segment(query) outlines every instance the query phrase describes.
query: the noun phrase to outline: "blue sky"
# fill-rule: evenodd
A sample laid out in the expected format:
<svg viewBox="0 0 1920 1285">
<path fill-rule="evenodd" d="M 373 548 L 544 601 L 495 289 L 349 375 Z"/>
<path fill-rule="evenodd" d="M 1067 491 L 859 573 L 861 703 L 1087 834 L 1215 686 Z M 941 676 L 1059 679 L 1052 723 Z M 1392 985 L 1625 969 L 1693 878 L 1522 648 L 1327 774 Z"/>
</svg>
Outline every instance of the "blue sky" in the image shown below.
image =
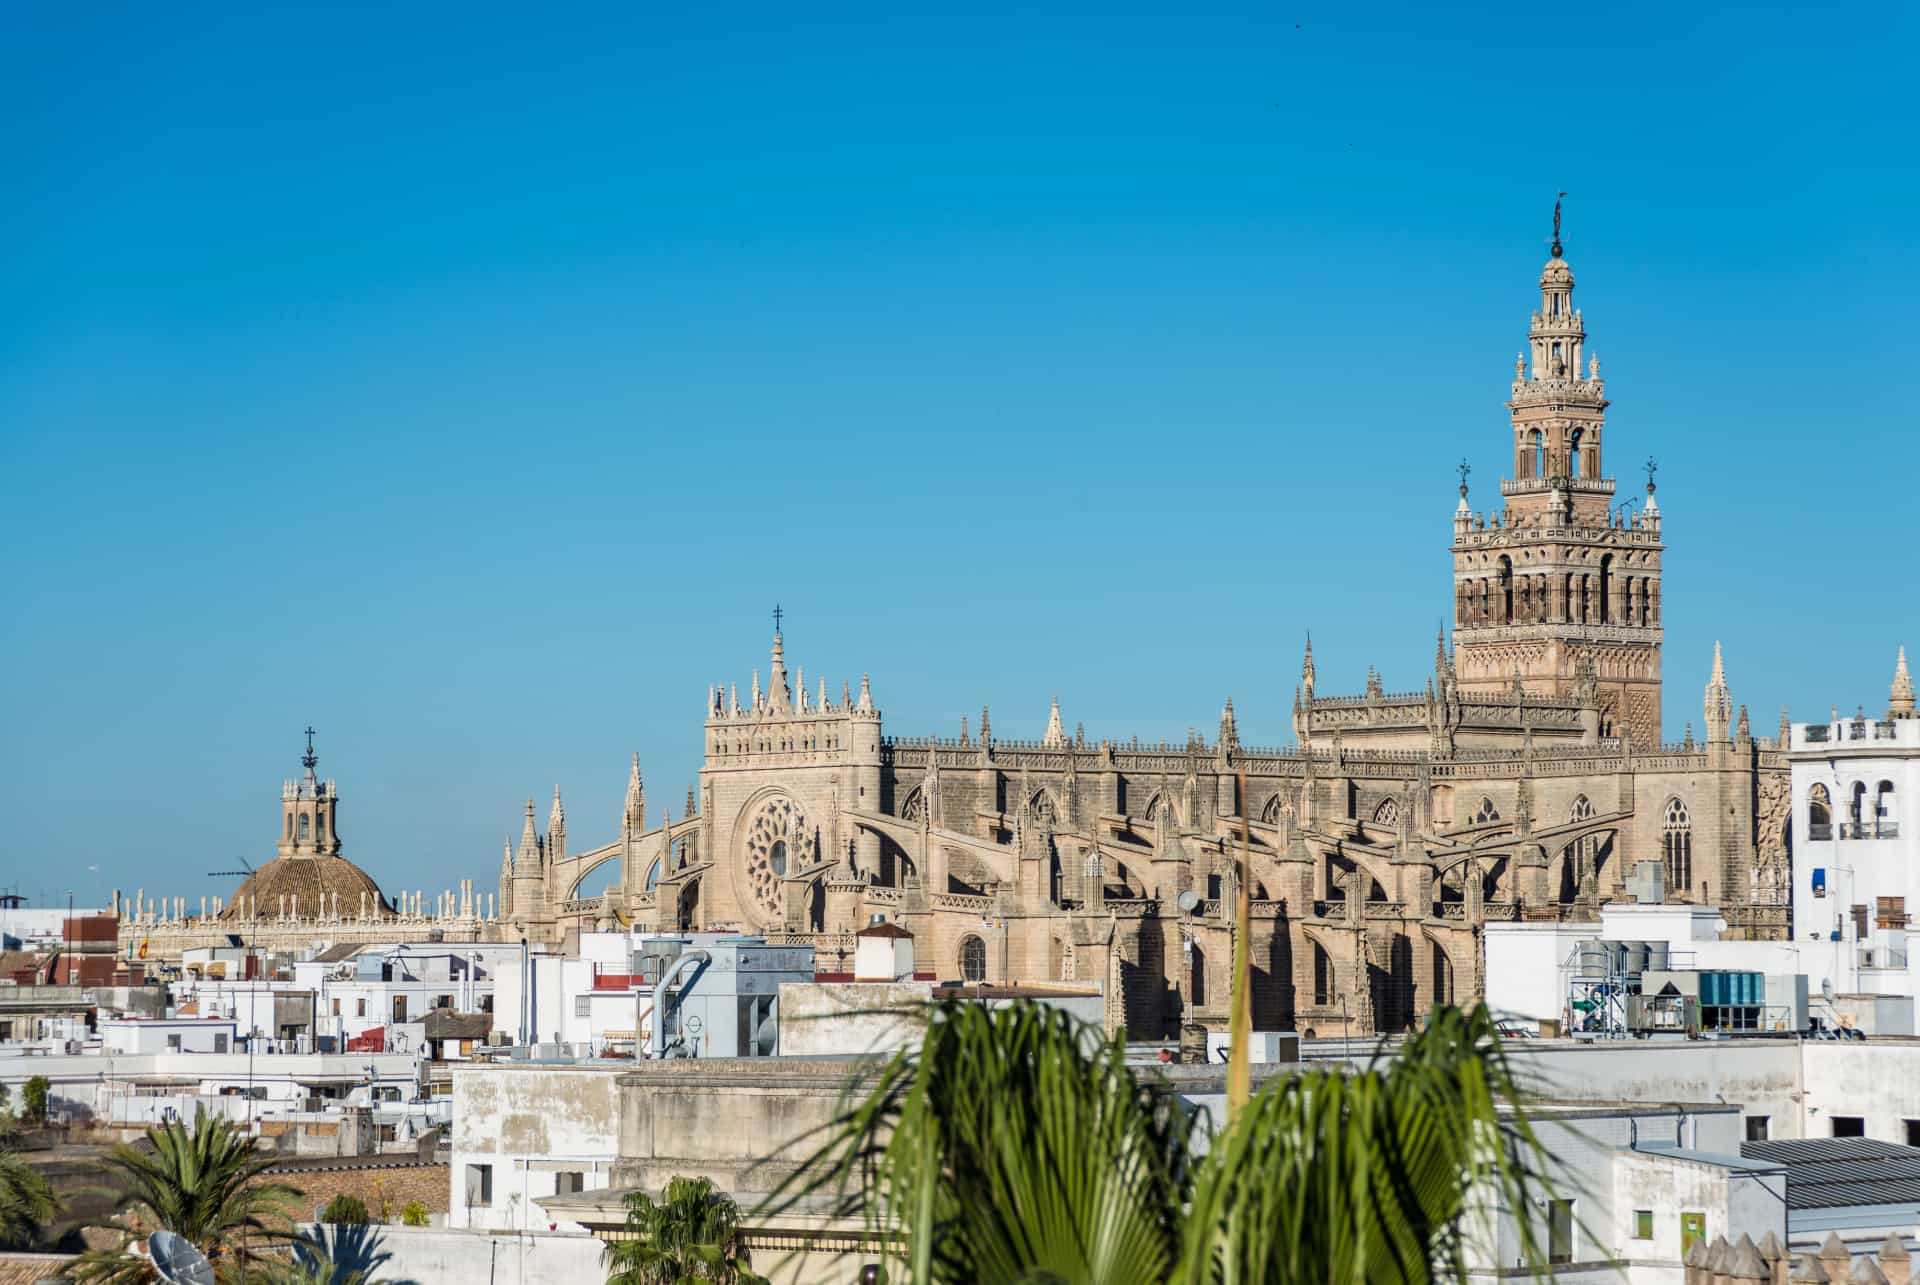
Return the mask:
<svg viewBox="0 0 1920 1285">
<path fill-rule="evenodd" d="M 1037 735 L 1052 691 L 1092 735 L 1179 738 L 1233 695 L 1247 740 L 1282 743 L 1304 629 L 1313 629 L 1323 690 L 1420 684 L 1448 604 L 1453 463 L 1467 456 L 1482 505 L 1506 467 L 1505 388 L 1533 301 L 1554 192 L 1567 189 L 1567 250 L 1611 397 L 1608 470 L 1625 480 L 1657 454 L 1666 524 L 1667 727 L 1696 719 L 1715 637 L 1757 726 L 1884 699 L 1896 645 L 1920 642 L 1909 570 L 1913 467 L 1914 11 L 1683 7 L 974 7 L 937 16 L 876 8 L 19 6 L 0 14 L 0 134 L 9 166 L 0 254 L 0 885 L 105 898 L 110 887 L 225 894 L 204 872 L 267 856 L 305 725 L 341 788 L 347 850 L 391 890 L 491 878 L 526 796 L 563 784 L 576 847 L 612 836 L 630 752 L 676 815 L 696 769 L 705 688 L 764 666 L 772 605 L 788 609 L 788 656 L 834 687 L 868 669 L 892 733 L 951 732 L 990 702 L 999 734 Z"/>
</svg>

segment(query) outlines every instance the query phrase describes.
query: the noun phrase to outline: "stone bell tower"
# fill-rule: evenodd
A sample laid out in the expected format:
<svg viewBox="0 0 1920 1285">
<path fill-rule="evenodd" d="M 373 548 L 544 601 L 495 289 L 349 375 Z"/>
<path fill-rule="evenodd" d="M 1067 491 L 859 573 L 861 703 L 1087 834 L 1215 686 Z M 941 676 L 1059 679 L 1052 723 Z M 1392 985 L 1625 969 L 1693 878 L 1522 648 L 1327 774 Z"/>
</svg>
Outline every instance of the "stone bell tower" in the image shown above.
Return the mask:
<svg viewBox="0 0 1920 1285">
<path fill-rule="evenodd" d="M 1573 306 L 1573 274 L 1563 255 L 1557 201 L 1551 256 L 1540 277 L 1541 304 L 1532 317 L 1527 352 L 1517 357 L 1509 401 L 1514 469 L 1499 487 L 1505 510 L 1483 515 L 1470 509 L 1464 465 L 1453 538 L 1456 662 L 1460 689 L 1469 693 L 1510 692 L 1516 681 L 1530 694 L 1574 696 L 1584 665 L 1591 664 L 1601 704 L 1601 735 L 1616 736 L 1627 730 L 1639 745 L 1658 745 L 1661 731 L 1660 518 L 1649 461 L 1646 500 L 1629 518 L 1629 504 L 1614 508 L 1615 480 L 1604 471 L 1603 446 L 1607 401 L 1597 358 L 1587 351 L 1583 315 Z"/>
</svg>

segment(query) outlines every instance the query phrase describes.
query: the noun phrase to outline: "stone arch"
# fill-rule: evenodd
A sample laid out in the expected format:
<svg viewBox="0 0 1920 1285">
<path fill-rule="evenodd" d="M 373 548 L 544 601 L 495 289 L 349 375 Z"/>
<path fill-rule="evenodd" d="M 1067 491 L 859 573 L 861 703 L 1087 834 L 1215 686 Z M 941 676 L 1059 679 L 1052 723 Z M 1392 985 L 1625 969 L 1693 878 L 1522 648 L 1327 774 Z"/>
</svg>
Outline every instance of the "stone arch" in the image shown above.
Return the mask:
<svg viewBox="0 0 1920 1285">
<path fill-rule="evenodd" d="M 923 787 L 916 785 L 908 791 L 901 803 L 898 814 L 902 820 L 919 821 L 925 810 L 925 796 Z"/>
<path fill-rule="evenodd" d="M 1429 951 L 1430 976 L 1428 997 L 1428 1009 L 1458 1004 L 1456 973 L 1452 954 L 1436 934 L 1423 930 L 1422 938 Z"/>
<path fill-rule="evenodd" d="M 621 854 L 616 850 L 610 850 L 603 855 L 589 861 L 583 857 L 567 861 L 565 865 L 575 867 L 568 872 L 563 899 L 568 900 L 578 897 L 580 888 L 594 872 L 610 862 L 621 860 Z"/>
<path fill-rule="evenodd" d="M 1261 818 L 1262 822 L 1268 824 L 1277 824 L 1283 815 L 1290 818 L 1294 815 L 1293 805 L 1282 792 L 1277 791 L 1268 798 L 1262 809 Z"/>
<path fill-rule="evenodd" d="M 682 931 L 696 930 L 702 926 L 700 904 L 701 879 L 697 877 L 689 880 L 681 887 L 676 907 L 675 918 L 676 929 Z"/>
<path fill-rule="evenodd" d="M 1026 807 L 1029 815 L 1049 829 L 1053 829 L 1057 823 L 1058 810 L 1053 796 L 1044 786 L 1034 791 L 1026 801 Z"/>
<path fill-rule="evenodd" d="M 958 964 L 961 980 L 974 984 L 985 983 L 987 976 L 987 958 L 986 943 L 979 934 L 969 933 L 962 938 L 958 946 Z"/>
</svg>

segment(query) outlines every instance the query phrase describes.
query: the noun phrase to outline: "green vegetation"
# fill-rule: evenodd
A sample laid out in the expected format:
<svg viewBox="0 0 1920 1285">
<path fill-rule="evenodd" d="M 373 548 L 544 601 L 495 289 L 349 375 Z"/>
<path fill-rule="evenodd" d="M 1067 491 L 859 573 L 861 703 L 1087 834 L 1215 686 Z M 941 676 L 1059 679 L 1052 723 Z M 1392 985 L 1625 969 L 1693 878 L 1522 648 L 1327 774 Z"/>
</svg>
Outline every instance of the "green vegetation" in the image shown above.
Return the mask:
<svg viewBox="0 0 1920 1285">
<path fill-rule="evenodd" d="M 365 1203 L 355 1196 L 344 1192 L 334 1196 L 325 1207 L 320 1218 L 321 1223 L 367 1225 L 372 1221 Z"/>
<path fill-rule="evenodd" d="M 0 1150 L 0 1248 L 23 1249 L 32 1245 L 38 1233 L 58 1212 L 59 1201 L 46 1178 L 12 1151 Z"/>
<path fill-rule="evenodd" d="M 22 1115 L 25 1123 L 36 1127 L 45 1124 L 48 1117 L 50 1090 L 50 1083 L 46 1076 L 36 1075 L 27 1080 L 23 1087 L 22 1102 Z"/>
<path fill-rule="evenodd" d="M 423 1202 L 416 1200 L 408 1202 L 402 1209 L 401 1214 L 402 1225 L 410 1227 L 425 1227 L 429 1225 L 429 1211 Z"/>
<path fill-rule="evenodd" d="M 710 1179 L 674 1177 L 658 1204 L 644 1191 L 627 1195 L 626 1230 L 637 1238 L 608 1243 L 602 1253 L 602 1263 L 610 1272 L 607 1285 L 764 1285 L 764 1279 L 750 1271 L 749 1256 L 740 1242 L 738 1209 L 731 1197 L 716 1191 Z"/>
<path fill-rule="evenodd" d="M 148 1260 L 131 1252 L 131 1242 L 158 1228 L 171 1229 L 216 1259 L 244 1252 L 246 1242 L 284 1238 L 284 1211 L 300 1193 L 285 1184 L 257 1180 L 275 1158 L 256 1150 L 247 1135 L 225 1120 L 216 1120 L 197 1110 L 191 1130 L 178 1122 L 149 1128 L 138 1144 L 117 1144 L 101 1163 L 107 1177 L 121 1192 L 121 1214 L 103 1225 L 117 1229 L 124 1235 L 121 1248 L 91 1251 L 74 1260 L 67 1269 L 75 1281 L 90 1285 L 130 1285 L 155 1279 Z"/>
<path fill-rule="evenodd" d="M 947 998 L 930 1009 L 921 1049 L 895 1055 L 863 1098 L 850 1098 L 798 1174 L 768 1203 L 771 1212 L 826 1195 L 897 1245 L 894 1276 L 921 1285 L 989 1281 L 1083 1285 L 1205 1285 L 1235 1283 L 1420 1282 L 1464 1277 L 1463 1241 L 1482 1227 L 1483 1202 L 1468 1203 L 1470 1187 L 1510 1209 L 1531 1209 L 1550 1163 L 1518 1109 L 1521 1094 L 1487 1010 L 1438 1009 L 1426 1027 L 1361 1070 L 1306 1069 L 1273 1077 L 1208 1140 L 1172 1095 L 1127 1068 L 1120 1038 L 1104 1041 L 1061 1012 L 1023 1003 L 999 1009 Z M 1537 1229 L 1522 1219 L 1520 1252 L 1528 1263 L 1545 1266 Z"/>
</svg>

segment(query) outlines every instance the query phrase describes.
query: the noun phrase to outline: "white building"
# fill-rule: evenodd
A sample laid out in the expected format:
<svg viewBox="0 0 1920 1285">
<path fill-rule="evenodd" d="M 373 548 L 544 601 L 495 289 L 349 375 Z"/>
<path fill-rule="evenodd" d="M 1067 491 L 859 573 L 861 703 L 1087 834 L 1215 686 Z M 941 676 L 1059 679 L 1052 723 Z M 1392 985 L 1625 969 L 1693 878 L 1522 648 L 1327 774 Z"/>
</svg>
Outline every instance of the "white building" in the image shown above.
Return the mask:
<svg viewBox="0 0 1920 1285">
<path fill-rule="evenodd" d="M 1916 995 L 1909 943 L 1909 907 L 1920 908 L 1920 818 L 1903 818 L 1907 802 L 1920 797 L 1920 718 L 1915 717 L 1913 683 L 1901 648 L 1886 718 L 1872 721 L 1862 714 L 1821 723 L 1793 723 L 1789 751 L 1793 809 L 1793 936 L 1814 989 L 1826 984 L 1839 993 Z"/>
<path fill-rule="evenodd" d="M 153 1053 L 228 1053 L 237 1048 L 237 1024 L 231 1019 L 190 1017 L 184 1018 L 124 1018 L 102 1018 L 97 1026 L 102 1054 L 116 1056 Z"/>
<path fill-rule="evenodd" d="M 618 1152 L 619 1100 L 615 1079 L 632 1065 L 622 1061 L 506 1061 L 453 1067 L 453 1122 L 448 1227 L 496 1230 L 544 1230 L 555 1220 L 534 1203 L 542 1198 L 607 1187 Z"/>
</svg>

